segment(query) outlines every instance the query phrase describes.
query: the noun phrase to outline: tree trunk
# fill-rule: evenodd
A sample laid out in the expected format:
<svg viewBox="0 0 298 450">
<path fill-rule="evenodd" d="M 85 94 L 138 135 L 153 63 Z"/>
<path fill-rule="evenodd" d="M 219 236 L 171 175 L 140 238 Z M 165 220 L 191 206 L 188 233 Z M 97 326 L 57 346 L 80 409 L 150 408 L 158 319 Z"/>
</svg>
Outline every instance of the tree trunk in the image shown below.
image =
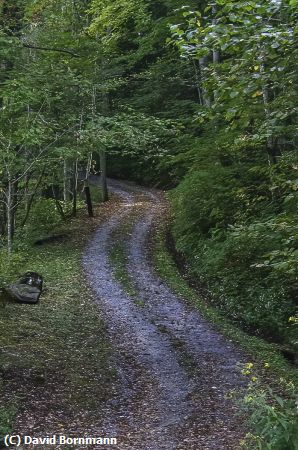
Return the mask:
<svg viewBox="0 0 298 450">
<path fill-rule="evenodd" d="M 4 199 L 4 195 L 2 194 L 0 198 L 1 198 L 1 201 L 0 201 L 2 205 L 0 215 L 0 234 L 3 235 L 4 235 L 6 231 L 7 217 L 6 207 Z"/>
<path fill-rule="evenodd" d="M 21 227 L 23 227 L 26 223 L 30 214 L 30 213 L 34 198 L 41 183 L 45 172 L 45 167 L 44 167 L 38 179 L 35 187 L 34 190 L 31 195 L 27 194 L 28 196 L 28 198 L 26 200 L 26 211 L 25 216 L 21 224 Z"/>
<path fill-rule="evenodd" d="M 65 212 L 64 214 L 63 208 L 59 200 L 59 197 L 55 188 L 55 186 L 52 186 L 53 198 L 54 196 L 56 208 L 61 217 L 64 222 L 66 219 Z"/>
<path fill-rule="evenodd" d="M 89 180 L 90 170 L 91 172 L 92 162 L 93 155 L 91 152 L 88 157 L 86 171 L 86 177 L 85 177 L 87 181 Z"/>
<path fill-rule="evenodd" d="M 105 150 L 100 150 L 99 154 L 100 158 L 100 163 L 101 179 L 102 199 L 103 203 L 104 202 L 108 201 L 108 193 L 107 180 L 106 161 L 106 154 Z"/>
<path fill-rule="evenodd" d="M 214 50 L 213 53 L 213 63 L 215 64 L 219 64 L 220 62 L 220 52 L 218 50 Z"/>
<path fill-rule="evenodd" d="M 202 94 L 201 89 L 202 91 L 202 84 L 199 75 L 196 60 L 194 59 L 192 59 L 193 69 L 194 67 L 195 80 L 198 96 L 199 101 L 200 105 L 204 106 L 203 105 L 204 103 L 203 101 Z"/>
<path fill-rule="evenodd" d="M 217 49 L 213 49 L 212 56 L 213 63 L 214 67 L 214 74 L 216 82 L 216 86 L 218 86 L 219 85 L 218 66 L 220 62 L 220 51 Z M 216 26 L 218 21 L 217 18 L 217 9 L 216 5 L 213 5 L 212 8 L 213 19 L 212 20 L 213 25 Z M 218 92 L 216 87 L 213 92 L 213 95 L 215 102 L 218 98 Z"/>
<path fill-rule="evenodd" d="M 68 198 L 68 170 L 67 163 L 66 159 L 64 159 L 63 164 L 63 198 L 64 202 L 67 202 Z"/>
<path fill-rule="evenodd" d="M 94 217 L 93 210 L 92 201 L 90 192 L 90 188 L 87 181 L 85 181 L 85 185 L 84 189 L 85 191 L 86 203 L 89 217 Z"/>
<path fill-rule="evenodd" d="M 12 183 L 12 226 L 11 234 L 13 239 L 15 233 L 16 223 L 16 213 L 18 206 L 19 199 L 18 196 L 19 192 L 18 191 L 18 180 L 17 180 Z"/>
<path fill-rule="evenodd" d="M 89 184 L 89 178 L 92 162 L 92 153 L 90 153 L 90 154 L 88 157 L 86 171 L 86 175 L 84 183 L 84 187 L 86 203 L 89 217 L 94 217 L 93 210 L 92 201 Z"/>
<path fill-rule="evenodd" d="M 76 217 L 77 211 L 77 195 L 78 177 L 78 160 L 76 160 L 74 164 L 73 177 L 73 201 L 72 216 L 75 217 Z"/>
<path fill-rule="evenodd" d="M 10 256 L 12 252 L 13 242 L 13 224 L 14 220 L 13 205 L 13 195 L 14 187 L 13 183 L 10 179 L 8 182 L 8 187 L 6 197 L 6 205 L 7 227 L 7 251 L 9 256 Z"/>
</svg>

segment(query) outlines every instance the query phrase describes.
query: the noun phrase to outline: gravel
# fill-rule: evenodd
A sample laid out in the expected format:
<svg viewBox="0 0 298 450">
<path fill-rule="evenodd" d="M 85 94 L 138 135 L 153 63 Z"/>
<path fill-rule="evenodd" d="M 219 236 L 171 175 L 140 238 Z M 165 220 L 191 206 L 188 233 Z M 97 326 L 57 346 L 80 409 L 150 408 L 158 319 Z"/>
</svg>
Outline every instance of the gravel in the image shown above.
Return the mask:
<svg viewBox="0 0 298 450">
<path fill-rule="evenodd" d="M 221 335 L 196 311 L 187 306 L 184 300 L 180 298 L 156 275 L 150 261 L 149 242 L 153 223 L 157 222 L 164 213 L 165 200 L 160 192 L 110 180 L 110 188 L 122 199 L 118 212 L 98 229 L 86 249 L 83 259 L 83 263 L 88 281 L 95 292 L 98 304 L 105 320 L 115 351 L 114 363 L 119 376 L 115 386 L 116 394 L 101 413 L 105 416 L 104 433 L 118 439 L 117 449 L 122 450 L 211 450 L 236 449 L 244 431 L 240 417 L 236 416 L 236 406 L 225 397 L 232 389 L 241 389 L 244 381 L 235 366 L 245 358 L 234 345 Z M 127 255 L 127 270 L 135 286 L 140 307 L 115 278 L 109 259 L 109 253 L 115 242 L 115 236 L 125 244 Z M 132 232 L 120 235 L 114 232 L 129 220 L 134 221 Z"/>
</svg>

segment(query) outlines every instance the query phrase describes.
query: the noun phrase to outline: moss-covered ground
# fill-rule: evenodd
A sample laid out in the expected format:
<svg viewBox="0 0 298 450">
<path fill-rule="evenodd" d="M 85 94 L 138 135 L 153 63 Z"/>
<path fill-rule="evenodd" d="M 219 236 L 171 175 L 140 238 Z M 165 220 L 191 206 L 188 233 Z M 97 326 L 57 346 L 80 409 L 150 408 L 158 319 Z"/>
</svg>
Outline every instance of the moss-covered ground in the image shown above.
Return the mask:
<svg viewBox="0 0 298 450">
<path fill-rule="evenodd" d="M 44 243 L 44 245 L 32 246 L 14 256 L 12 263 L 7 262 L 7 278 L 11 279 L 28 270 L 38 271 L 44 277 L 44 291 L 37 305 L 19 304 L 2 295 L 0 306 L 0 436 L 12 429 L 19 431 L 52 431 L 71 430 L 79 424 L 86 429 L 90 428 L 93 413 L 98 411 L 102 402 L 112 395 L 111 383 L 115 375 L 110 361 L 111 355 L 104 324 L 100 316 L 100 312 L 84 279 L 81 263 L 81 257 L 84 246 L 89 236 L 112 205 L 95 207 L 95 219 L 91 220 L 86 217 L 85 211 L 80 210 L 77 217 L 53 231 L 66 235 L 62 241 Z"/>
</svg>

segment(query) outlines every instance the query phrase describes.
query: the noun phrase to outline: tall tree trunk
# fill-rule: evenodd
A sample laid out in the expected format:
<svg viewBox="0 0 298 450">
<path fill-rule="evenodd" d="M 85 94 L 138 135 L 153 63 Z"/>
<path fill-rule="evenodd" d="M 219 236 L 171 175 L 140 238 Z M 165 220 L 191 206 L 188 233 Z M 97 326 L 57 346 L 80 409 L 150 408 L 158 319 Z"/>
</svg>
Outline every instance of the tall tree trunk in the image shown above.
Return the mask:
<svg viewBox="0 0 298 450">
<path fill-rule="evenodd" d="M 26 212 L 21 224 L 21 227 L 23 227 L 26 223 L 29 217 L 30 213 L 34 198 L 41 183 L 44 175 L 45 171 L 46 168 L 44 167 L 39 177 L 35 186 L 34 190 L 30 196 L 29 195 L 27 191 L 27 194 L 28 198 L 26 198 Z"/>
<path fill-rule="evenodd" d="M 102 201 L 104 202 L 108 201 L 108 195 L 107 180 L 106 161 L 106 154 L 105 150 L 100 150 L 99 153 L 100 159 L 100 163 L 101 179 L 100 177 L 101 182 L 102 196 Z"/>
<path fill-rule="evenodd" d="M 198 96 L 199 101 L 200 105 L 204 106 L 202 105 L 204 104 L 202 94 L 202 85 L 198 71 L 197 63 L 195 59 L 192 59 L 193 69 L 194 67 L 195 80 Z"/>
<path fill-rule="evenodd" d="M 15 233 L 16 223 L 16 212 L 18 207 L 19 199 L 18 180 L 15 180 L 12 185 L 13 196 L 12 197 L 12 231 L 11 229 L 12 239 L 13 239 Z"/>
<path fill-rule="evenodd" d="M 73 175 L 73 201 L 72 216 L 75 217 L 76 217 L 77 211 L 77 196 L 78 178 L 78 161 L 77 158 L 74 164 Z"/>
<path fill-rule="evenodd" d="M 62 219 L 64 222 L 66 219 L 66 217 L 62 206 L 59 199 L 59 195 L 56 190 L 54 185 L 52 185 L 52 188 L 53 198 L 54 196 L 56 208 Z"/>
<path fill-rule="evenodd" d="M 91 152 L 88 157 L 86 171 L 86 180 L 89 180 L 90 170 L 91 172 L 92 160 L 93 156 L 92 152 Z"/>
<path fill-rule="evenodd" d="M 86 170 L 86 175 L 84 183 L 84 187 L 86 203 L 89 217 L 94 217 L 93 210 L 92 202 L 89 184 L 89 178 L 92 162 L 92 154 L 91 152 L 88 158 Z"/>
<path fill-rule="evenodd" d="M 0 218 L 0 234 L 3 235 L 5 234 L 6 230 L 7 219 L 6 218 L 7 214 L 6 213 L 5 197 L 3 193 L 0 198 L 1 205 Z"/>
<path fill-rule="evenodd" d="M 31 179 L 31 173 L 29 172 L 27 172 L 25 176 L 25 180 L 24 195 L 24 200 L 26 211 L 28 207 L 29 197 L 29 183 Z"/>
<path fill-rule="evenodd" d="M 108 201 L 108 197 L 107 174 L 107 164 L 106 160 L 107 158 L 105 149 L 100 149 L 99 155 L 100 157 L 101 182 L 102 196 L 102 201 L 104 202 Z M 101 106 L 103 115 L 108 116 L 111 114 L 111 108 L 110 97 L 108 92 L 103 92 Z M 104 73 L 105 62 L 104 58 L 103 60 L 102 58 L 102 65 L 101 69 Z"/>
<path fill-rule="evenodd" d="M 69 183 L 68 176 L 68 170 L 67 161 L 68 160 L 64 159 L 63 164 L 63 198 L 64 202 L 67 202 L 68 198 L 68 181 Z"/>
<path fill-rule="evenodd" d="M 85 188 L 84 186 L 85 193 L 86 203 L 89 217 L 94 217 L 92 202 L 91 196 L 90 189 L 88 182 L 88 181 L 85 180 Z"/>
<path fill-rule="evenodd" d="M 214 68 L 214 74 L 216 81 L 216 85 L 217 87 L 219 83 L 218 68 L 219 67 L 217 67 L 220 62 L 220 51 L 216 49 L 214 49 L 212 53 L 212 57 Z M 212 21 L 213 25 L 217 25 L 218 20 L 217 19 L 217 9 L 216 5 L 213 5 L 212 8 L 212 13 L 213 17 Z M 217 100 L 218 96 L 218 92 L 216 88 L 215 88 L 213 92 L 214 100 Z"/>
<path fill-rule="evenodd" d="M 7 227 L 7 251 L 9 256 L 11 255 L 13 246 L 13 242 L 14 214 L 13 205 L 14 185 L 13 183 L 10 179 L 8 182 L 8 187 L 6 195 L 6 205 Z"/>
</svg>

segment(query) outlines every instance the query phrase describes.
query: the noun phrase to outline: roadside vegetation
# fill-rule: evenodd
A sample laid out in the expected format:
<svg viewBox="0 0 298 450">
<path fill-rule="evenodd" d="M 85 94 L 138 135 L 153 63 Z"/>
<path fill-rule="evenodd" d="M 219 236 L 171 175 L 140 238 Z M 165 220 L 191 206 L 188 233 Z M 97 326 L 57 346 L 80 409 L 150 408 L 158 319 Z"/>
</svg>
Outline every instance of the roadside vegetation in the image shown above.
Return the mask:
<svg viewBox="0 0 298 450">
<path fill-rule="evenodd" d="M 99 419 L 96 411 L 112 394 L 111 384 L 115 374 L 110 360 L 111 350 L 106 336 L 105 327 L 91 293 L 84 280 L 81 265 L 81 254 L 88 237 L 100 221 L 91 222 L 85 216 L 84 210 L 79 210 L 78 217 L 66 224 L 59 222 L 59 214 L 55 226 L 51 232 L 64 237 L 60 241 L 46 241 L 41 245 L 32 245 L 31 241 L 19 240 L 19 249 L 8 265 L 2 256 L 1 280 L 14 280 L 17 274 L 34 269 L 44 276 L 44 292 L 39 303 L 35 305 L 14 303 L 5 293 L 0 294 L 1 327 L 0 344 L 0 439 L 12 429 L 26 433 L 31 426 L 38 429 L 56 432 L 76 427 L 83 432 Z M 41 233 L 43 226 L 48 227 L 47 219 L 43 223 L 38 215 L 32 218 L 40 238 L 45 236 Z M 43 205 L 49 214 L 48 202 Z M 51 216 L 55 216 L 54 204 Z"/>
</svg>

